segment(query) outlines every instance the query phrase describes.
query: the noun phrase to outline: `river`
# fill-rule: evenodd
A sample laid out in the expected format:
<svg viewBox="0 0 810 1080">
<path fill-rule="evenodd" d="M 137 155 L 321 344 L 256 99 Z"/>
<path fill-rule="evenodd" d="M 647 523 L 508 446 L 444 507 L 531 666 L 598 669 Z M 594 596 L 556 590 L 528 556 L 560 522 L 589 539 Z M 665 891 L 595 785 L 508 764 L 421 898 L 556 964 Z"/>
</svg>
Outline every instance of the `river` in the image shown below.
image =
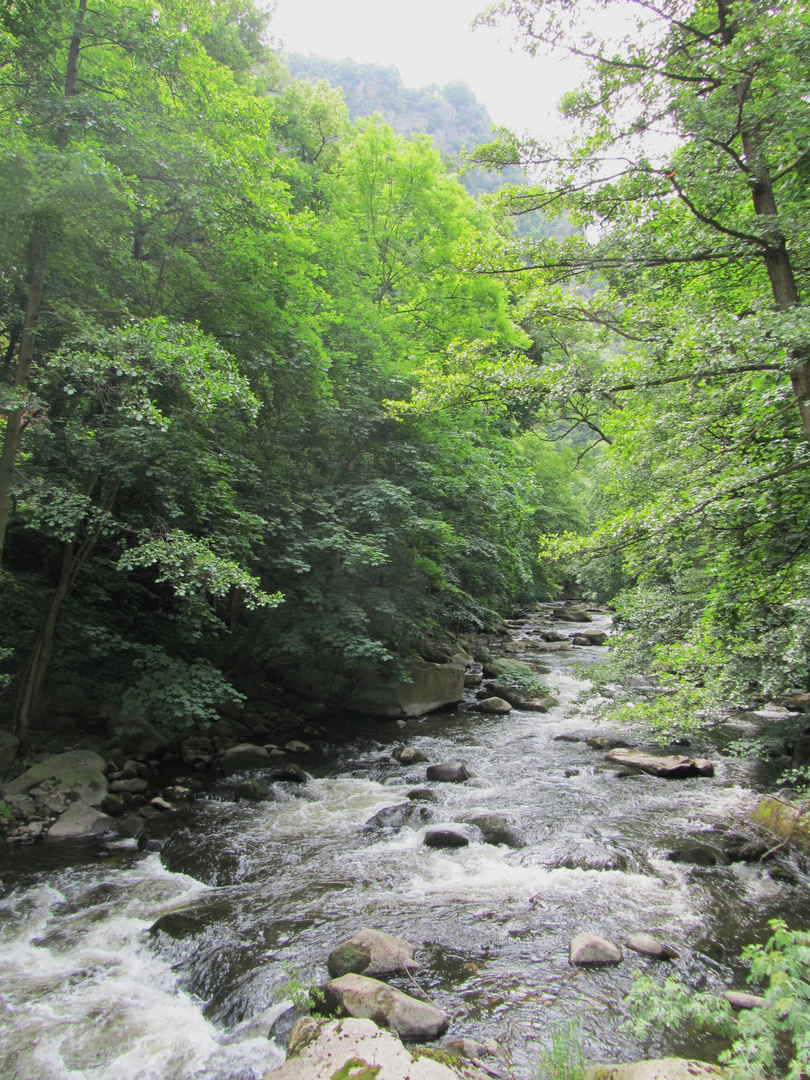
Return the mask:
<svg viewBox="0 0 810 1080">
<path fill-rule="evenodd" d="M 645 775 L 622 777 L 601 752 L 554 736 L 612 733 L 574 703 L 584 684 L 580 666 L 602 662 L 606 650 L 589 646 L 541 657 L 553 669 L 546 679 L 561 703 L 547 714 L 519 711 L 497 718 L 460 709 L 406 722 L 349 722 L 304 763 L 313 778 L 306 786 L 277 785 L 278 801 L 251 804 L 233 800 L 238 776 L 220 781 L 188 809 L 164 820 L 164 852 L 144 854 L 130 840 L 79 848 L 50 844 L 9 852 L 0 871 L 0 997 L 3 1009 L 0 1078 L 7 1080 L 254 1080 L 283 1061 L 283 1018 L 269 1042 L 266 1033 L 287 1007 L 291 979 L 305 985 L 326 980 L 326 955 L 335 944 L 368 925 L 418 944 L 418 984 L 451 1018 L 450 1032 L 499 1039 L 513 1055 L 515 1077 L 526 1079 L 552 1024 L 571 1019 L 578 1023 L 590 1058 L 627 1061 L 644 1053 L 713 1053 L 717 1048 L 674 1033 L 639 1046 L 623 1031 L 623 999 L 636 970 L 678 973 L 697 987 L 745 988 L 738 957 L 741 945 L 767 937 L 767 920 L 781 915 L 794 927 L 810 924 L 810 884 L 803 861 L 783 852 L 775 862 L 698 867 L 669 862 L 668 852 L 697 844 L 720 849 L 757 801 L 756 763 L 719 757 L 710 741 L 695 740 L 689 751 L 717 761 L 716 777 L 668 781 Z M 415 746 L 434 762 L 461 758 L 473 776 L 465 784 L 435 784 L 434 826 L 485 812 L 501 814 L 525 836 L 528 845 L 516 850 L 474 841 L 459 851 L 423 847 L 424 827 L 393 832 L 364 830 L 368 818 L 424 783 L 424 765 L 406 768 L 392 760 L 391 751 L 403 742 Z M 629 953 L 617 968 L 584 971 L 567 965 L 568 940 L 584 929 L 621 943 L 631 932 L 649 932 L 678 950 L 681 958 L 666 965 Z M 596 616 L 589 630 L 609 627 L 608 616 Z M 531 620 L 516 630 L 518 639 L 531 631 Z"/>
</svg>

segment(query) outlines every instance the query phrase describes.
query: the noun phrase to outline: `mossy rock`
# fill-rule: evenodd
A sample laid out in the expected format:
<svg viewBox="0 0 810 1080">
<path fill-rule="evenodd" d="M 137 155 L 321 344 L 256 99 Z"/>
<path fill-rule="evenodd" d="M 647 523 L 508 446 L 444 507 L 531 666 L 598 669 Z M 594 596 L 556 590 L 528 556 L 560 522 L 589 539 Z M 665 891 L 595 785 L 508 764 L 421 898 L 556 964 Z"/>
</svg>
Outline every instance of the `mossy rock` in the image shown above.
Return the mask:
<svg viewBox="0 0 810 1080">
<path fill-rule="evenodd" d="M 810 814 L 801 814 L 798 807 L 779 799 L 766 797 L 759 804 L 751 816 L 751 821 L 765 828 L 775 836 L 806 851 L 810 851 Z"/>
</svg>

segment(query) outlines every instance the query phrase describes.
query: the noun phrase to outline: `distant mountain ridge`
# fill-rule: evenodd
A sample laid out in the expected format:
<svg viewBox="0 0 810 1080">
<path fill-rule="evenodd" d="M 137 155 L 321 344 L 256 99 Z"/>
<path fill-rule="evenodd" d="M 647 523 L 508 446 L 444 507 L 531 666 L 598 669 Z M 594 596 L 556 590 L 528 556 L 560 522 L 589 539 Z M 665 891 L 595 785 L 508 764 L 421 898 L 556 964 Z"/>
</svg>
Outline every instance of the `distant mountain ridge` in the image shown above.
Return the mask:
<svg viewBox="0 0 810 1080">
<path fill-rule="evenodd" d="M 351 59 L 335 60 L 312 54 L 289 53 L 286 57 L 289 68 L 295 78 L 316 82 L 322 79 L 342 89 L 351 120 L 379 113 L 400 134 L 426 133 L 432 136 L 436 148 L 461 166 L 461 152 L 493 140 L 493 122 L 486 108 L 465 83 L 458 81 L 441 86 L 431 84 L 418 89 L 406 87 L 397 68 L 368 63 L 359 63 Z M 471 194 L 497 190 L 505 182 L 519 183 L 525 179 L 521 170 L 514 168 L 499 174 L 476 168 L 460 177 Z"/>
</svg>

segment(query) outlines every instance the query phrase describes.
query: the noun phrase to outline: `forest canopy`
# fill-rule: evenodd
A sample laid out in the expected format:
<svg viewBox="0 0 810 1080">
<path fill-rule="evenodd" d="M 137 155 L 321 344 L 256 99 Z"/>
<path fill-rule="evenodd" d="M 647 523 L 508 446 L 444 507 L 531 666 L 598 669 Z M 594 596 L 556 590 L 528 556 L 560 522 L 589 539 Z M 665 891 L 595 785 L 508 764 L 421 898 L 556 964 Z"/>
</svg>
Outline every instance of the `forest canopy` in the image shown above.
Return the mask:
<svg viewBox="0 0 810 1080">
<path fill-rule="evenodd" d="M 368 89 L 372 71 L 291 57 L 292 71 L 270 45 L 268 16 L 247 1 L 17 0 L 0 11 L 0 347 L 0 551 L 2 708 L 24 737 L 51 683 L 79 681 L 94 701 L 125 700 L 171 727 L 211 716 L 245 679 L 294 663 L 357 669 L 389 666 L 422 650 L 427 637 L 491 628 L 512 605 L 571 591 L 616 603 L 621 632 L 604 678 L 620 682 L 652 668 L 663 692 L 641 708 L 616 700 L 629 720 L 640 713 L 664 726 L 718 719 L 729 703 L 809 688 L 810 623 L 807 480 L 810 463 L 810 335 L 806 302 L 810 106 L 807 10 L 792 2 L 503 0 L 481 18 L 509 27 L 526 50 L 563 49 L 587 62 L 588 78 L 561 103 L 565 138 L 549 146 L 500 130 L 472 158 L 501 177 L 476 199 L 461 184 L 444 130 L 450 111 L 477 142 L 486 114 L 463 85 L 445 86 L 428 108 L 392 74 L 379 85 L 380 106 L 419 112 L 406 138 L 378 115 L 351 114 L 332 80 Z"/>
</svg>

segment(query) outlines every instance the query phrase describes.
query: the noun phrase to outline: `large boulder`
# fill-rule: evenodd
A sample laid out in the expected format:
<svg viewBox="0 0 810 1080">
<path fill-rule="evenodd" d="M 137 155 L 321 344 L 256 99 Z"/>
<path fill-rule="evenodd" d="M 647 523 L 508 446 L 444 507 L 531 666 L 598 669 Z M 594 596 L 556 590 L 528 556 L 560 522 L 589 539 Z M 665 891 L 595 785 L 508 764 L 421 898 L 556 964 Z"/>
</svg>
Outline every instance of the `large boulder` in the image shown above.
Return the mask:
<svg viewBox="0 0 810 1080">
<path fill-rule="evenodd" d="M 264 747 L 247 743 L 242 743 L 225 750 L 223 754 L 224 769 L 228 775 L 248 769 L 261 768 L 268 768 L 271 762 L 270 754 Z"/>
<path fill-rule="evenodd" d="M 291 1030 L 286 1062 L 280 1067 L 265 1074 L 264 1080 L 370 1080 L 377 1076 L 381 1080 L 454 1080 L 473 1075 L 448 1056 L 446 1061 L 438 1061 L 429 1056 L 412 1055 L 395 1035 L 381 1029 L 369 1019 L 322 1020 L 307 1016 L 298 1020 Z"/>
<path fill-rule="evenodd" d="M 47 838 L 51 840 L 72 839 L 85 839 L 103 835 L 114 830 L 116 826 L 113 818 L 96 810 L 82 802 L 75 802 L 66 810 L 48 830 Z"/>
<path fill-rule="evenodd" d="M 433 819 L 434 812 L 430 807 L 419 804 L 416 800 L 407 802 L 384 808 L 371 817 L 365 824 L 364 828 L 378 830 L 387 829 L 398 830 L 404 827 L 419 828 Z"/>
<path fill-rule="evenodd" d="M 570 651 L 572 647 L 571 643 L 568 639 L 559 641 L 532 641 L 524 643 L 526 649 L 535 652 L 551 653 L 555 652 Z"/>
<path fill-rule="evenodd" d="M 469 710 L 471 711 L 495 715 L 506 715 L 512 711 L 512 706 L 508 701 L 501 697 L 495 696 L 487 696 L 469 706 Z"/>
<path fill-rule="evenodd" d="M 460 783 L 469 779 L 470 775 L 463 763 L 456 760 L 452 760 L 438 764 L 429 766 L 426 771 L 426 777 L 427 781 Z"/>
<path fill-rule="evenodd" d="M 625 942 L 625 948 L 652 959 L 666 960 L 678 958 L 679 954 L 669 946 L 663 944 L 653 937 L 642 933 L 629 936 Z"/>
<path fill-rule="evenodd" d="M 427 757 L 423 752 L 412 746 L 402 746 L 394 749 L 392 756 L 398 763 L 408 766 L 418 763 L 428 761 Z"/>
<path fill-rule="evenodd" d="M 350 973 L 363 974 L 369 977 L 398 973 L 406 973 L 417 970 L 419 965 L 414 959 L 415 946 L 404 940 L 373 929 L 365 928 L 334 948 L 326 960 L 329 973 L 334 979 Z"/>
<path fill-rule="evenodd" d="M 611 1064 L 598 1063 L 591 1066 L 585 1071 L 584 1080 L 720 1080 L 727 1075 L 719 1066 L 696 1060 L 674 1057 L 670 1058 L 644 1060 L 636 1062 Z"/>
<path fill-rule="evenodd" d="M 51 757 L 29 769 L 20 776 L 3 786 L 2 793 L 4 798 L 16 795 L 25 795 L 49 781 L 51 790 L 59 790 L 69 797 L 73 795 L 73 801 L 79 799 L 88 805 L 99 805 L 108 789 L 107 779 L 104 772 L 106 762 L 101 756 L 90 751 L 75 750 Z"/>
<path fill-rule="evenodd" d="M 607 754 L 608 759 L 658 777 L 669 779 L 677 779 L 693 777 L 710 777 L 714 775 L 714 764 L 708 760 L 700 758 L 694 759 L 679 755 L 660 756 L 629 748 L 616 748 Z"/>
<path fill-rule="evenodd" d="M 570 607 L 555 607 L 552 611 L 552 616 L 559 621 L 576 622 L 593 622 L 591 615 L 585 609 Z"/>
<path fill-rule="evenodd" d="M 116 715 L 108 721 L 108 730 L 112 742 L 127 754 L 143 754 L 149 757 L 162 757 L 169 749 L 168 740 L 147 718 L 135 715 Z"/>
<path fill-rule="evenodd" d="M 469 838 L 461 832 L 455 829 L 447 828 L 438 828 L 428 830 L 425 835 L 423 842 L 425 846 L 436 849 L 456 849 L 465 847 L 469 845 Z"/>
<path fill-rule="evenodd" d="M 420 716 L 448 705 L 458 703 L 463 698 L 465 667 L 460 664 L 435 664 L 420 660 L 408 660 L 403 662 L 411 681 L 396 680 L 378 673 L 369 673 L 362 677 L 344 702 L 345 707 L 364 715 L 396 718 Z"/>
<path fill-rule="evenodd" d="M 810 851 L 810 814 L 801 812 L 800 808 L 777 798 L 765 797 L 758 805 L 751 816 L 751 821 L 765 828 L 780 840 L 784 840 L 806 851 Z"/>
<path fill-rule="evenodd" d="M 526 711 L 546 712 L 552 707 L 559 703 L 551 694 L 540 691 L 532 694 L 520 688 L 504 682 L 496 682 L 490 686 L 491 693 L 496 696 L 505 700 L 514 707 Z"/>
<path fill-rule="evenodd" d="M 15 761 L 19 745 L 19 739 L 9 731 L 5 730 L 0 730 L 0 778 L 4 777 Z"/>
<path fill-rule="evenodd" d="M 480 830 L 486 843 L 494 845 L 505 845 L 511 848 L 522 848 L 526 846 L 526 839 L 502 817 L 494 814 L 485 814 L 464 819 Z"/>
<path fill-rule="evenodd" d="M 621 963 L 623 959 L 622 951 L 613 943 L 590 933 L 581 933 L 572 938 L 569 944 L 569 964 L 577 966 L 604 965 Z"/>
<path fill-rule="evenodd" d="M 443 1012 L 430 1004 L 411 997 L 377 980 L 356 974 L 348 974 L 324 984 L 322 992 L 327 1008 L 336 1014 L 372 1020 L 380 1026 L 392 1029 L 403 1039 L 419 1040 L 434 1039 L 448 1028 L 448 1019 Z"/>
</svg>

